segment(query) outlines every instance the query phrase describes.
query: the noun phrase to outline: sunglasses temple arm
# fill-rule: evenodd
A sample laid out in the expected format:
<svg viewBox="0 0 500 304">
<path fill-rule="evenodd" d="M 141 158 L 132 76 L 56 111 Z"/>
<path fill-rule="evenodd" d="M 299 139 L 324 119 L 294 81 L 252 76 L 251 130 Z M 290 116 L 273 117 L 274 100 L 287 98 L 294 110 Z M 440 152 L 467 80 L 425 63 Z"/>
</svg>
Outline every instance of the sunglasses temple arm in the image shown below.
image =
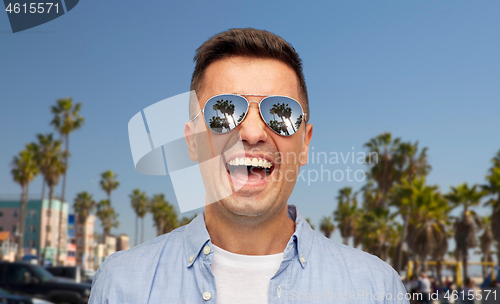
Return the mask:
<svg viewBox="0 0 500 304">
<path fill-rule="evenodd" d="M 192 119 L 190 120 L 192 123 L 195 119 L 196 121 L 196 119 L 203 111 L 204 110 L 200 110 L 196 116 Z"/>
</svg>

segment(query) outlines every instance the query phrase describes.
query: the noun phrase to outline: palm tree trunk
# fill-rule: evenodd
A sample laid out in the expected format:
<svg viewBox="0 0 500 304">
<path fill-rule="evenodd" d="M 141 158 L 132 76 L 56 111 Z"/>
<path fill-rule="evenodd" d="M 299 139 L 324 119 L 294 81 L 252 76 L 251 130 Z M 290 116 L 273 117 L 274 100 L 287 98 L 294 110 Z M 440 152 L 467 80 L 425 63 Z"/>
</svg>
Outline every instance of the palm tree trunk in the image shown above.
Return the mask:
<svg viewBox="0 0 500 304">
<path fill-rule="evenodd" d="M 66 234 L 64 233 L 64 238 L 63 237 L 63 233 L 64 231 L 63 226 L 63 218 L 64 220 L 63 214 L 63 210 L 64 200 L 62 200 L 60 206 L 59 218 L 58 229 L 58 239 L 56 249 L 56 265 L 60 262 L 61 246 L 65 238 Z"/>
<path fill-rule="evenodd" d="M 438 259 L 437 262 L 436 266 L 437 278 L 438 286 L 441 287 L 442 285 L 442 263 L 441 259 Z"/>
<path fill-rule="evenodd" d="M 483 264 L 482 267 L 482 277 L 485 278 L 487 277 L 487 274 L 488 266 Z M 488 253 L 484 253 L 482 258 L 482 262 L 487 262 L 489 261 L 488 257 Z"/>
<path fill-rule="evenodd" d="M 37 230 L 38 230 L 38 235 L 37 240 L 38 238 L 37 247 L 37 262 L 40 263 L 41 259 L 41 249 L 42 245 L 41 234 L 41 228 L 42 230 L 41 224 L 42 214 L 39 214 L 40 225 Z M 46 180 L 44 176 L 42 183 L 42 194 L 40 206 L 40 210 L 42 210 L 43 206 L 43 202 L 45 198 Z"/>
<path fill-rule="evenodd" d="M 497 265 L 499 265 L 500 267 L 500 240 L 498 240 L 497 243 Z M 497 280 L 499 280 L 498 278 Z"/>
<path fill-rule="evenodd" d="M 66 170 L 63 175 L 63 179 L 62 192 L 60 210 L 59 214 L 58 231 L 58 238 L 56 248 L 56 256 L 54 260 L 54 265 L 58 265 L 60 259 L 61 245 L 63 238 L 62 239 L 63 229 L 63 205 L 65 201 L 65 192 L 66 184 L 68 157 L 69 151 L 68 153 L 69 143 L 69 135 L 64 135 L 65 141 L 65 150 L 64 162 L 66 169 Z"/>
<path fill-rule="evenodd" d="M 468 275 L 468 255 L 467 248 L 464 248 L 464 251 L 462 255 L 463 263 L 463 278 L 464 282 L 469 278 Z"/>
<path fill-rule="evenodd" d="M 409 216 L 407 213 L 404 217 L 404 222 L 401 236 L 401 240 L 399 246 L 397 254 L 398 254 L 398 258 L 396 268 L 395 270 L 399 273 L 401 271 L 402 263 L 402 257 L 403 245 L 406 239 L 406 237 L 408 226 L 409 220 Z"/>
<path fill-rule="evenodd" d="M 69 135 L 68 133 L 65 137 L 65 151 L 64 162 L 66 169 L 63 175 L 62 194 L 61 198 L 64 203 L 65 197 L 66 179 L 67 175 L 68 167 L 69 145 Z"/>
<path fill-rule="evenodd" d="M 52 212 L 53 198 L 54 186 L 49 186 L 49 208 L 47 218 L 47 222 L 45 232 L 45 239 L 44 252 L 41 266 L 45 266 L 45 264 L 47 257 L 47 253 L 49 245 L 48 246 L 49 239 L 49 235 L 52 231 L 49 232 L 50 227 L 51 223 Z"/>
<path fill-rule="evenodd" d="M 136 213 L 135 228 L 135 239 L 134 237 L 135 246 L 139 245 L 138 244 L 138 217 Z"/>
<path fill-rule="evenodd" d="M 47 179 L 43 178 L 42 187 L 42 198 L 41 196 L 42 201 L 42 203 L 45 198 L 45 192 L 46 184 L 46 180 Z"/>
<path fill-rule="evenodd" d="M 296 131 L 290 118 L 287 118 L 290 123 L 290 125 L 291 125 L 294 132 L 295 134 Z"/>
<path fill-rule="evenodd" d="M 22 187 L 21 201 L 21 206 L 20 223 L 18 233 L 19 233 L 18 242 L 17 255 L 16 260 L 18 261 L 22 261 L 24 254 L 24 235 L 25 225 L 26 211 L 27 203 L 28 185 L 26 185 Z"/>
<path fill-rule="evenodd" d="M 83 233 L 83 237 L 82 260 L 82 266 L 86 269 L 88 268 L 87 263 L 88 258 L 87 260 L 86 250 L 87 246 L 86 237 L 87 230 L 86 219 L 80 224 L 83 225 L 83 230 L 82 228 Z"/>
<path fill-rule="evenodd" d="M 141 234 L 141 243 L 145 242 L 144 241 L 144 218 L 141 218 L 142 225 Z"/>
</svg>

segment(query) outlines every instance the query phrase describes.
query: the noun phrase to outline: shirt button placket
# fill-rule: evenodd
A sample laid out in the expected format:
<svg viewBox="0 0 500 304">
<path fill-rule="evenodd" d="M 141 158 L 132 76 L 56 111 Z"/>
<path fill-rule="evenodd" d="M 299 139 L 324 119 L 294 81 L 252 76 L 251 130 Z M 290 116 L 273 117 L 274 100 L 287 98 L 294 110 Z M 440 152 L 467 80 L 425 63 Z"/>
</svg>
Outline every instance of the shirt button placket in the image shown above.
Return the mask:
<svg viewBox="0 0 500 304">
<path fill-rule="evenodd" d="M 207 301 L 211 299 L 211 293 L 208 291 L 207 291 L 203 293 L 203 298 L 206 302 Z M 208 255 L 211 251 L 211 250 L 210 246 L 206 245 L 203 249 L 203 253 L 206 255 Z"/>
</svg>

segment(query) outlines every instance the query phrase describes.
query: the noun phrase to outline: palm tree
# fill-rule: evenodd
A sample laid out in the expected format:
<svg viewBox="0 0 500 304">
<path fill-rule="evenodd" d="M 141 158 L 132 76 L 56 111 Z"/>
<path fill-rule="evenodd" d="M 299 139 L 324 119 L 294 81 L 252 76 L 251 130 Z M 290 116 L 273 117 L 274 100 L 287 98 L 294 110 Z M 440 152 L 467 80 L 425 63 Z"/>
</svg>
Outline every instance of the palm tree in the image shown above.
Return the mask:
<svg viewBox="0 0 500 304">
<path fill-rule="evenodd" d="M 476 227 L 482 227 L 482 224 L 478 216 L 470 207 L 474 206 L 479 204 L 481 199 L 485 194 L 484 192 L 477 190 L 478 186 L 474 184 L 471 188 L 465 183 L 451 188 L 451 192 L 446 197 L 449 201 L 453 203 L 455 207 L 459 206 L 463 206 L 463 211 L 461 216 L 456 218 L 454 229 L 455 231 L 455 236 L 457 255 L 459 260 L 462 260 L 463 264 L 463 277 L 468 279 L 468 249 L 476 246 L 477 242 L 475 234 Z"/>
<path fill-rule="evenodd" d="M 120 184 L 118 180 L 117 179 L 117 174 L 116 174 L 110 170 L 107 170 L 101 174 L 100 187 L 101 185 L 102 190 L 104 190 L 109 200 L 111 201 L 111 194 Z"/>
<path fill-rule="evenodd" d="M 62 99 L 58 99 L 56 105 L 51 107 L 51 111 L 54 117 L 51 123 L 57 131 L 58 131 L 65 146 L 64 164 L 66 169 L 63 175 L 63 183 L 62 187 L 61 204 L 65 203 L 65 198 L 66 180 L 68 167 L 69 147 L 69 135 L 76 130 L 80 129 L 86 120 L 79 114 L 81 107 L 81 103 L 77 103 L 73 106 L 72 98 L 67 97 Z M 63 213 L 60 212 L 58 232 L 58 244 L 60 245 L 65 236 L 63 224 Z M 57 246 L 57 257 L 59 260 L 60 250 L 60 246 Z"/>
<path fill-rule="evenodd" d="M 48 249 L 50 245 L 49 235 L 52 230 L 51 223 L 54 195 L 54 190 L 59 182 L 60 178 L 65 172 L 67 167 L 64 161 L 66 154 L 62 149 L 62 142 L 58 140 L 54 140 L 52 134 L 42 135 L 37 135 L 39 141 L 38 146 L 41 153 L 37 155 L 37 160 L 39 168 L 49 189 L 49 208 L 47 216 L 47 220 L 44 247 L 44 251 L 42 261 L 42 265 L 44 265 L 47 258 Z M 53 262 L 54 264 L 58 264 L 59 250 L 62 244 L 61 237 L 60 235 L 56 249 L 56 256 Z M 62 209 L 63 201 L 61 201 L 60 213 L 62 214 Z"/>
<path fill-rule="evenodd" d="M 391 215 L 388 208 L 379 207 L 369 210 L 363 210 L 363 213 L 361 217 L 360 225 L 358 229 L 362 237 L 361 241 L 363 246 L 363 250 L 367 251 L 372 254 L 377 256 L 384 261 L 387 260 L 390 248 L 398 237 L 398 225 L 394 221 L 394 215 Z"/>
<path fill-rule="evenodd" d="M 85 120 L 80 114 L 81 107 L 82 103 L 77 103 L 73 106 L 72 98 L 67 97 L 62 99 L 58 99 L 56 105 L 51 107 L 51 111 L 54 117 L 51 123 L 54 127 L 60 134 L 61 138 L 65 144 L 65 152 L 66 152 L 64 160 L 66 167 L 68 166 L 69 148 L 69 134 L 81 128 L 85 121 Z M 64 203 L 65 198 L 66 180 L 66 172 L 63 178 L 62 194 L 61 198 Z"/>
<path fill-rule="evenodd" d="M 287 130 L 286 125 L 284 119 L 283 120 L 284 115 L 283 110 L 284 110 L 283 106 L 279 103 L 276 104 L 275 103 L 269 112 L 274 116 L 275 115 L 277 115 L 280 119 L 281 117 L 281 130 L 285 132 L 286 135 L 289 135 L 288 128 Z"/>
<path fill-rule="evenodd" d="M 339 194 L 337 198 L 338 203 L 337 208 L 333 213 L 334 219 L 338 224 L 344 244 L 348 246 L 349 239 L 354 233 L 356 226 L 356 220 L 358 216 L 358 210 L 357 205 L 356 194 L 351 195 L 352 191 L 352 187 L 346 187 L 339 190 Z"/>
<path fill-rule="evenodd" d="M 367 143 L 363 145 L 369 149 L 369 154 L 366 161 L 371 167 L 369 176 L 370 176 L 376 181 L 381 192 L 381 197 L 376 206 L 387 207 L 387 197 L 394 184 L 397 180 L 397 164 L 398 158 L 396 155 L 399 148 L 400 138 L 392 139 L 391 133 L 383 133 L 372 139 Z M 376 153 L 377 158 L 375 163 L 373 163 L 371 158 L 373 153 Z"/>
<path fill-rule="evenodd" d="M 492 261 L 491 254 L 491 246 L 493 242 L 493 238 L 490 226 L 491 225 L 491 221 L 489 217 L 482 217 L 481 219 L 483 223 L 484 231 L 479 240 L 480 240 L 480 245 L 481 251 L 483 255 L 482 260 L 482 262 L 490 262 Z M 484 265 L 482 267 L 483 278 L 486 278 L 487 274 L 487 271 L 488 267 Z"/>
<path fill-rule="evenodd" d="M 239 117 L 237 121 L 239 123 L 242 121 L 246 113 L 247 112 L 243 112 Z"/>
<path fill-rule="evenodd" d="M 166 200 L 164 194 L 155 194 L 153 198 L 150 203 L 150 210 L 153 214 L 153 218 L 157 229 L 157 236 L 167 233 L 173 230 L 178 227 L 178 222 L 177 213 L 173 206 Z"/>
<path fill-rule="evenodd" d="M 86 225 L 87 220 L 92 213 L 94 213 L 96 207 L 96 203 L 93 198 L 92 195 L 85 191 L 77 194 L 76 198 L 75 198 L 73 207 L 78 220 L 79 224 L 83 226 L 83 250 L 82 254 L 83 260 L 83 266 L 86 267 L 89 259 L 85 254 L 87 247 L 87 223 Z M 89 253 L 91 252 L 89 249 Z"/>
<path fill-rule="evenodd" d="M 112 228 L 116 228 L 119 226 L 119 222 L 117 219 L 119 215 L 115 211 L 111 204 L 111 201 L 108 199 L 102 200 L 97 204 L 97 211 L 96 216 L 100 219 L 103 230 L 103 234 L 104 242 L 106 245 L 106 240 L 109 235 Z"/>
<path fill-rule="evenodd" d="M 295 123 L 295 127 L 297 130 L 301 128 L 300 127 L 302 123 L 302 116 L 303 118 L 302 113 L 297 119 Z"/>
<path fill-rule="evenodd" d="M 494 166 L 489 170 L 490 174 L 486 176 L 487 184 L 481 187 L 488 193 L 493 196 L 485 205 L 491 205 L 493 210 L 491 218 L 491 230 L 493 238 L 497 241 L 497 250 L 498 260 L 500 263 L 500 150 L 492 160 Z"/>
<path fill-rule="evenodd" d="M 395 179 L 398 185 L 406 184 L 393 194 L 400 196 L 391 201 L 390 205 L 397 207 L 399 213 L 403 219 L 403 225 L 401 235 L 401 240 L 397 249 L 398 258 L 395 267 L 396 271 L 400 272 L 403 252 L 402 246 L 406 241 L 406 237 L 408 230 L 410 212 L 408 211 L 409 206 L 402 201 L 406 199 L 408 203 L 408 195 L 412 195 L 412 185 L 415 178 L 426 176 L 432 168 L 427 161 L 427 147 L 423 148 L 418 154 L 418 140 L 413 144 L 410 142 L 400 143 L 398 147 L 397 152 L 394 156 L 397 170 Z"/>
<path fill-rule="evenodd" d="M 14 181 L 20 185 L 22 190 L 21 197 L 21 212 L 19 230 L 18 245 L 17 249 L 16 260 L 21 261 L 24 255 L 23 251 L 24 245 L 24 236 L 26 213 L 28 198 L 29 183 L 32 182 L 35 177 L 39 172 L 38 164 L 35 159 L 35 153 L 29 144 L 26 149 L 19 152 L 18 156 L 15 156 L 12 162 L 12 168 L 11 173 Z"/>
<path fill-rule="evenodd" d="M 269 127 L 279 134 L 281 134 L 282 129 L 281 124 L 281 123 L 276 120 L 271 120 L 268 125 L 269 125 Z"/>
<path fill-rule="evenodd" d="M 410 212 L 409 231 L 407 241 L 408 246 L 414 252 L 416 257 L 420 257 L 421 263 L 425 272 L 427 270 L 426 261 L 428 256 L 432 256 L 440 262 L 446 253 L 448 245 L 447 242 L 447 234 L 446 227 L 448 223 L 448 214 L 451 209 L 448 203 L 442 196 L 437 186 L 429 186 L 425 185 L 425 178 L 422 177 L 415 180 L 412 185 L 412 193 L 408 203 Z"/>
<path fill-rule="evenodd" d="M 134 189 L 131 195 L 129 195 L 131 202 L 132 207 L 136 214 L 135 241 L 135 245 L 138 245 L 138 219 L 140 218 L 142 221 L 142 230 L 141 243 L 143 242 L 144 234 L 144 217 L 147 213 L 148 209 L 149 200 L 145 192 L 141 192 L 140 189 Z"/>
<path fill-rule="evenodd" d="M 408 142 L 399 144 L 397 152 L 395 156 L 396 160 L 396 167 L 398 168 L 398 172 L 396 180 L 398 183 L 402 179 L 406 179 L 410 184 L 415 178 L 425 176 L 430 172 L 431 168 L 427 161 L 427 152 L 428 148 L 424 147 L 418 154 L 418 140 L 414 143 Z"/>
<path fill-rule="evenodd" d="M 296 131 L 294 127 L 294 125 L 291 120 L 292 111 L 291 106 L 290 108 L 288 104 L 283 103 L 281 106 L 281 111 L 284 117 L 288 120 L 290 125 L 295 133 Z"/>
<path fill-rule="evenodd" d="M 331 217 L 329 217 L 323 216 L 320 226 L 320 229 L 324 234 L 326 238 L 330 238 L 331 234 L 334 232 L 335 228 L 331 221 Z"/>
<path fill-rule="evenodd" d="M 235 105 L 231 103 L 233 102 L 229 100 L 225 100 L 223 104 L 224 104 L 225 112 L 226 113 L 231 116 L 233 123 L 236 127 L 236 122 L 234 118 Z"/>
</svg>

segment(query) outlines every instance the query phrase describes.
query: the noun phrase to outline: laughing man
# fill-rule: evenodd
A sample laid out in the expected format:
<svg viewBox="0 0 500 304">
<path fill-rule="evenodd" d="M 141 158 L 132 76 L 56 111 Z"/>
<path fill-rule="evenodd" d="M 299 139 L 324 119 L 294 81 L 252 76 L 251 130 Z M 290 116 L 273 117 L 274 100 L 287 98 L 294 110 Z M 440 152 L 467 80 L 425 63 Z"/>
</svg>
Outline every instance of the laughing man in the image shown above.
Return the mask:
<svg viewBox="0 0 500 304">
<path fill-rule="evenodd" d="M 191 87 L 196 93 L 198 102 L 190 105 L 190 121 L 186 123 L 184 132 L 191 159 L 195 161 L 223 154 L 224 163 L 210 169 L 212 183 L 206 183 L 207 202 L 204 210 L 191 223 L 127 251 L 117 252 L 104 261 L 95 275 L 89 303 L 216 303 L 220 304 L 271 303 L 409 303 L 404 298 L 406 292 L 398 274 L 387 264 L 376 257 L 356 249 L 333 242 L 311 228 L 294 205 L 286 204 L 296 183 L 300 168 L 306 164 L 313 128 L 309 121 L 309 102 L 300 58 L 292 46 L 280 37 L 266 31 L 251 29 L 232 29 L 212 37 L 197 49 Z M 216 197 L 221 190 L 219 180 L 229 179 L 233 190 L 232 194 L 210 204 L 210 197 Z M 238 152 L 225 153 L 237 142 L 241 142 L 243 149 Z"/>
</svg>

